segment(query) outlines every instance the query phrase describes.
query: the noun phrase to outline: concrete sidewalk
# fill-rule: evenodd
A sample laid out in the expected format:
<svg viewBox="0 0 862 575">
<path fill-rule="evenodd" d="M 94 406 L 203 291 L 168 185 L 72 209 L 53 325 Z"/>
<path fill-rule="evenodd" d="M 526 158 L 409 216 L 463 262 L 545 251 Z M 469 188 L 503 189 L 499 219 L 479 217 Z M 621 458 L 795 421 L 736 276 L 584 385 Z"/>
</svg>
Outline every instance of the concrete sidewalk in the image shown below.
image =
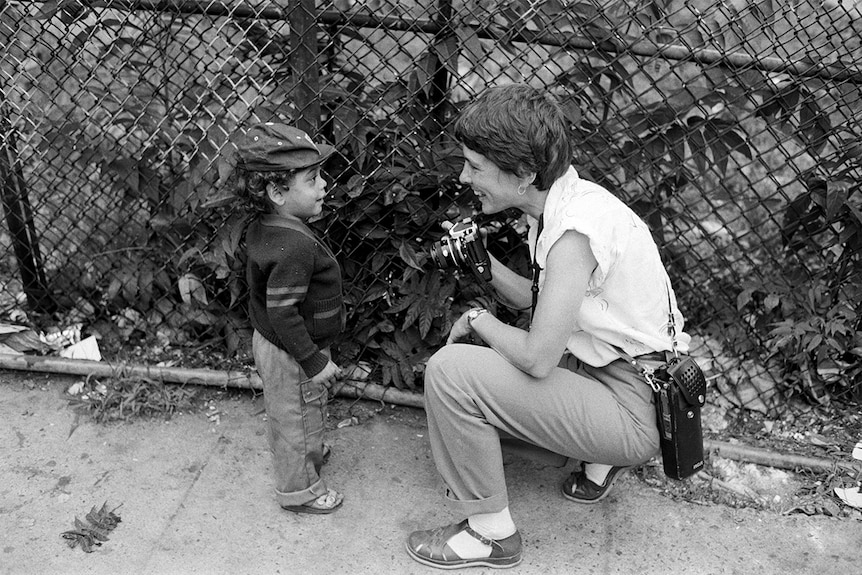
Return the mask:
<svg viewBox="0 0 862 575">
<path fill-rule="evenodd" d="M 459 520 L 444 507 L 441 486 L 430 454 L 422 410 L 389 406 L 360 425 L 333 429 L 327 436 L 335 451 L 324 473 L 328 483 L 347 494 L 344 509 L 330 516 L 297 515 L 279 510 L 272 495 L 269 454 L 265 442 L 262 403 L 247 396 L 220 401 L 218 421 L 203 414 L 177 415 L 173 419 L 106 426 L 83 421 L 70 436 L 74 415 L 61 395 L 75 378 L 0 371 L 0 524 L 3 533 L 0 574 L 209 574 L 382 574 L 441 573 L 412 561 L 403 549 L 407 532 Z M 507 467 L 512 513 L 525 539 L 524 562 L 508 572 L 524 574 L 786 574 L 849 575 L 862 572 L 862 526 L 859 522 L 690 504 L 666 499 L 629 474 L 623 477 L 608 500 L 592 507 L 567 502 L 557 490 L 568 471 L 513 457 Z M 60 535 L 94 506 L 119 507 L 122 522 L 92 554 L 69 548 Z M 479 568 L 462 571 L 473 574 L 496 571 Z"/>
</svg>

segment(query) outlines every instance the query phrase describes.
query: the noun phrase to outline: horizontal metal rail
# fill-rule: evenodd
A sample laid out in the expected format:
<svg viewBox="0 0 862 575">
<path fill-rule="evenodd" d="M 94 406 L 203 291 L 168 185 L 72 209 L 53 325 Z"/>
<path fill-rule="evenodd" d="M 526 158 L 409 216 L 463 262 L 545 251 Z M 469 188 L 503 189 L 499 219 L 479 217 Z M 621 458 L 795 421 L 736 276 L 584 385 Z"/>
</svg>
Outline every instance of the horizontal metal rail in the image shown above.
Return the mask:
<svg viewBox="0 0 862 575">
<path fill-rule="evenodd" d="M 645 40 L 629 44 L 610 41 L 597 42 L 587 37 L 564 34 L 541 33 L 523 29 L 510 35 L 510 41 L 544 45 L 575 50 L 601 50 L 609 53 L 630 54 L 645 57 L 656 57 L 670 61 L 686 61 L 706 65 L 718 65 L 737 70 L 755 69 L 771 73 L 784 73 L 799 77 L 809 77 L 862 84 L 862 70 L 835 64 L 816 62 L 791 61 L 775 56 L 754 57 L 748 54 L 669 44 L 660 44 Z M 118 2 L 99 1 L 89 2 L 90 7 L 202 15 L 269 20 L 286 20 L 285 10 L 277 6 L 256 7 L 246 4 L 228 5 L 224 3 L 162 0 L 137 0 Z M 366 28 L 373 28 L 439 34 L 447 25 L 424 19 L 409 19 L 368 14 L 323 11 L 317 16 L 322 24 Z M 499 36 L 487 27 L 470 24 L 480 38 L 498 40 Z"/>
</svg>

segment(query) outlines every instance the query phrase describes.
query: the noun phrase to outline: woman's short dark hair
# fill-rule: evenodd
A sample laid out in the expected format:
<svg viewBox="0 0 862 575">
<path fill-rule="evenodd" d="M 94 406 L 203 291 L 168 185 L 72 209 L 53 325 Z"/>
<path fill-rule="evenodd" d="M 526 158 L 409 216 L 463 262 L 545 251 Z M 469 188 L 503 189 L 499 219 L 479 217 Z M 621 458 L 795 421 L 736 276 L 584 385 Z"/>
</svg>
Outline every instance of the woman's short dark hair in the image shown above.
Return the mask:
<svg viewBox="0 0 862 575">
<path fill-rule="evenodd" d="M 486 89 L 463 109 L 455 123 L 455 138 L 468 148 L 485 156 L 501 169 L 520 176 L 533 172 L 537 174 L 534 184 L 539 190 L 548 190 L 555 180 L 562 176 L 571 165 L 572 155 L 568 124 L 562 111 L 552 96 L 525 84 L 510 84 Z"/>
</svg>

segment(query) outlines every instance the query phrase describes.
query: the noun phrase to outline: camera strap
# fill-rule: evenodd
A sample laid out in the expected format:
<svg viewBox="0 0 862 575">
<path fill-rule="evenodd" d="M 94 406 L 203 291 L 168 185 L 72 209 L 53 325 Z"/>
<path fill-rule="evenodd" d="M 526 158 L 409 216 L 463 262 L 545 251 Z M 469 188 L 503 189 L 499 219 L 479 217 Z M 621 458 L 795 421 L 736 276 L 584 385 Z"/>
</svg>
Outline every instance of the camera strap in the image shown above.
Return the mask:
<svg viewBox="0 0 862 575">
<path fill-rule="evenodd" d="M 543 214 L 539 216 L 536 238 L 536 244 L 534 247 L 531 267 L 532 269 L 532 282 L 531 291 L 532 295 L 531 312 L 531 319 L 534 314 L 537 305 L 539 289 L 539 276 L 542 269 L 537 262 L 537 249 L 539 238 L 544 228 Z"/>
</svg>

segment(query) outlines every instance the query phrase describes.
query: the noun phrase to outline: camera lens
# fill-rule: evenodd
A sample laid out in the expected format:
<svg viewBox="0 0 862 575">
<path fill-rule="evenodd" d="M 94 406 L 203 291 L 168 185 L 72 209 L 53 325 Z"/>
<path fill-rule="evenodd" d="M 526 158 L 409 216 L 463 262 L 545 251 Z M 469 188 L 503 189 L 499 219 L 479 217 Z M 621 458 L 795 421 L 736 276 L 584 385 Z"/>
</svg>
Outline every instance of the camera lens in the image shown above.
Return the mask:
<svg viewBox="0 0 862 575">
<path fill-rule="evenodd" d="M 445 237 L 438 242 L 432 244 L 430 252 L 432 260 L 439 269 L 444 270 L 448 269 L 450 266 L 448 259 L 452 253 L 449 238 Z"/>
</svg>

